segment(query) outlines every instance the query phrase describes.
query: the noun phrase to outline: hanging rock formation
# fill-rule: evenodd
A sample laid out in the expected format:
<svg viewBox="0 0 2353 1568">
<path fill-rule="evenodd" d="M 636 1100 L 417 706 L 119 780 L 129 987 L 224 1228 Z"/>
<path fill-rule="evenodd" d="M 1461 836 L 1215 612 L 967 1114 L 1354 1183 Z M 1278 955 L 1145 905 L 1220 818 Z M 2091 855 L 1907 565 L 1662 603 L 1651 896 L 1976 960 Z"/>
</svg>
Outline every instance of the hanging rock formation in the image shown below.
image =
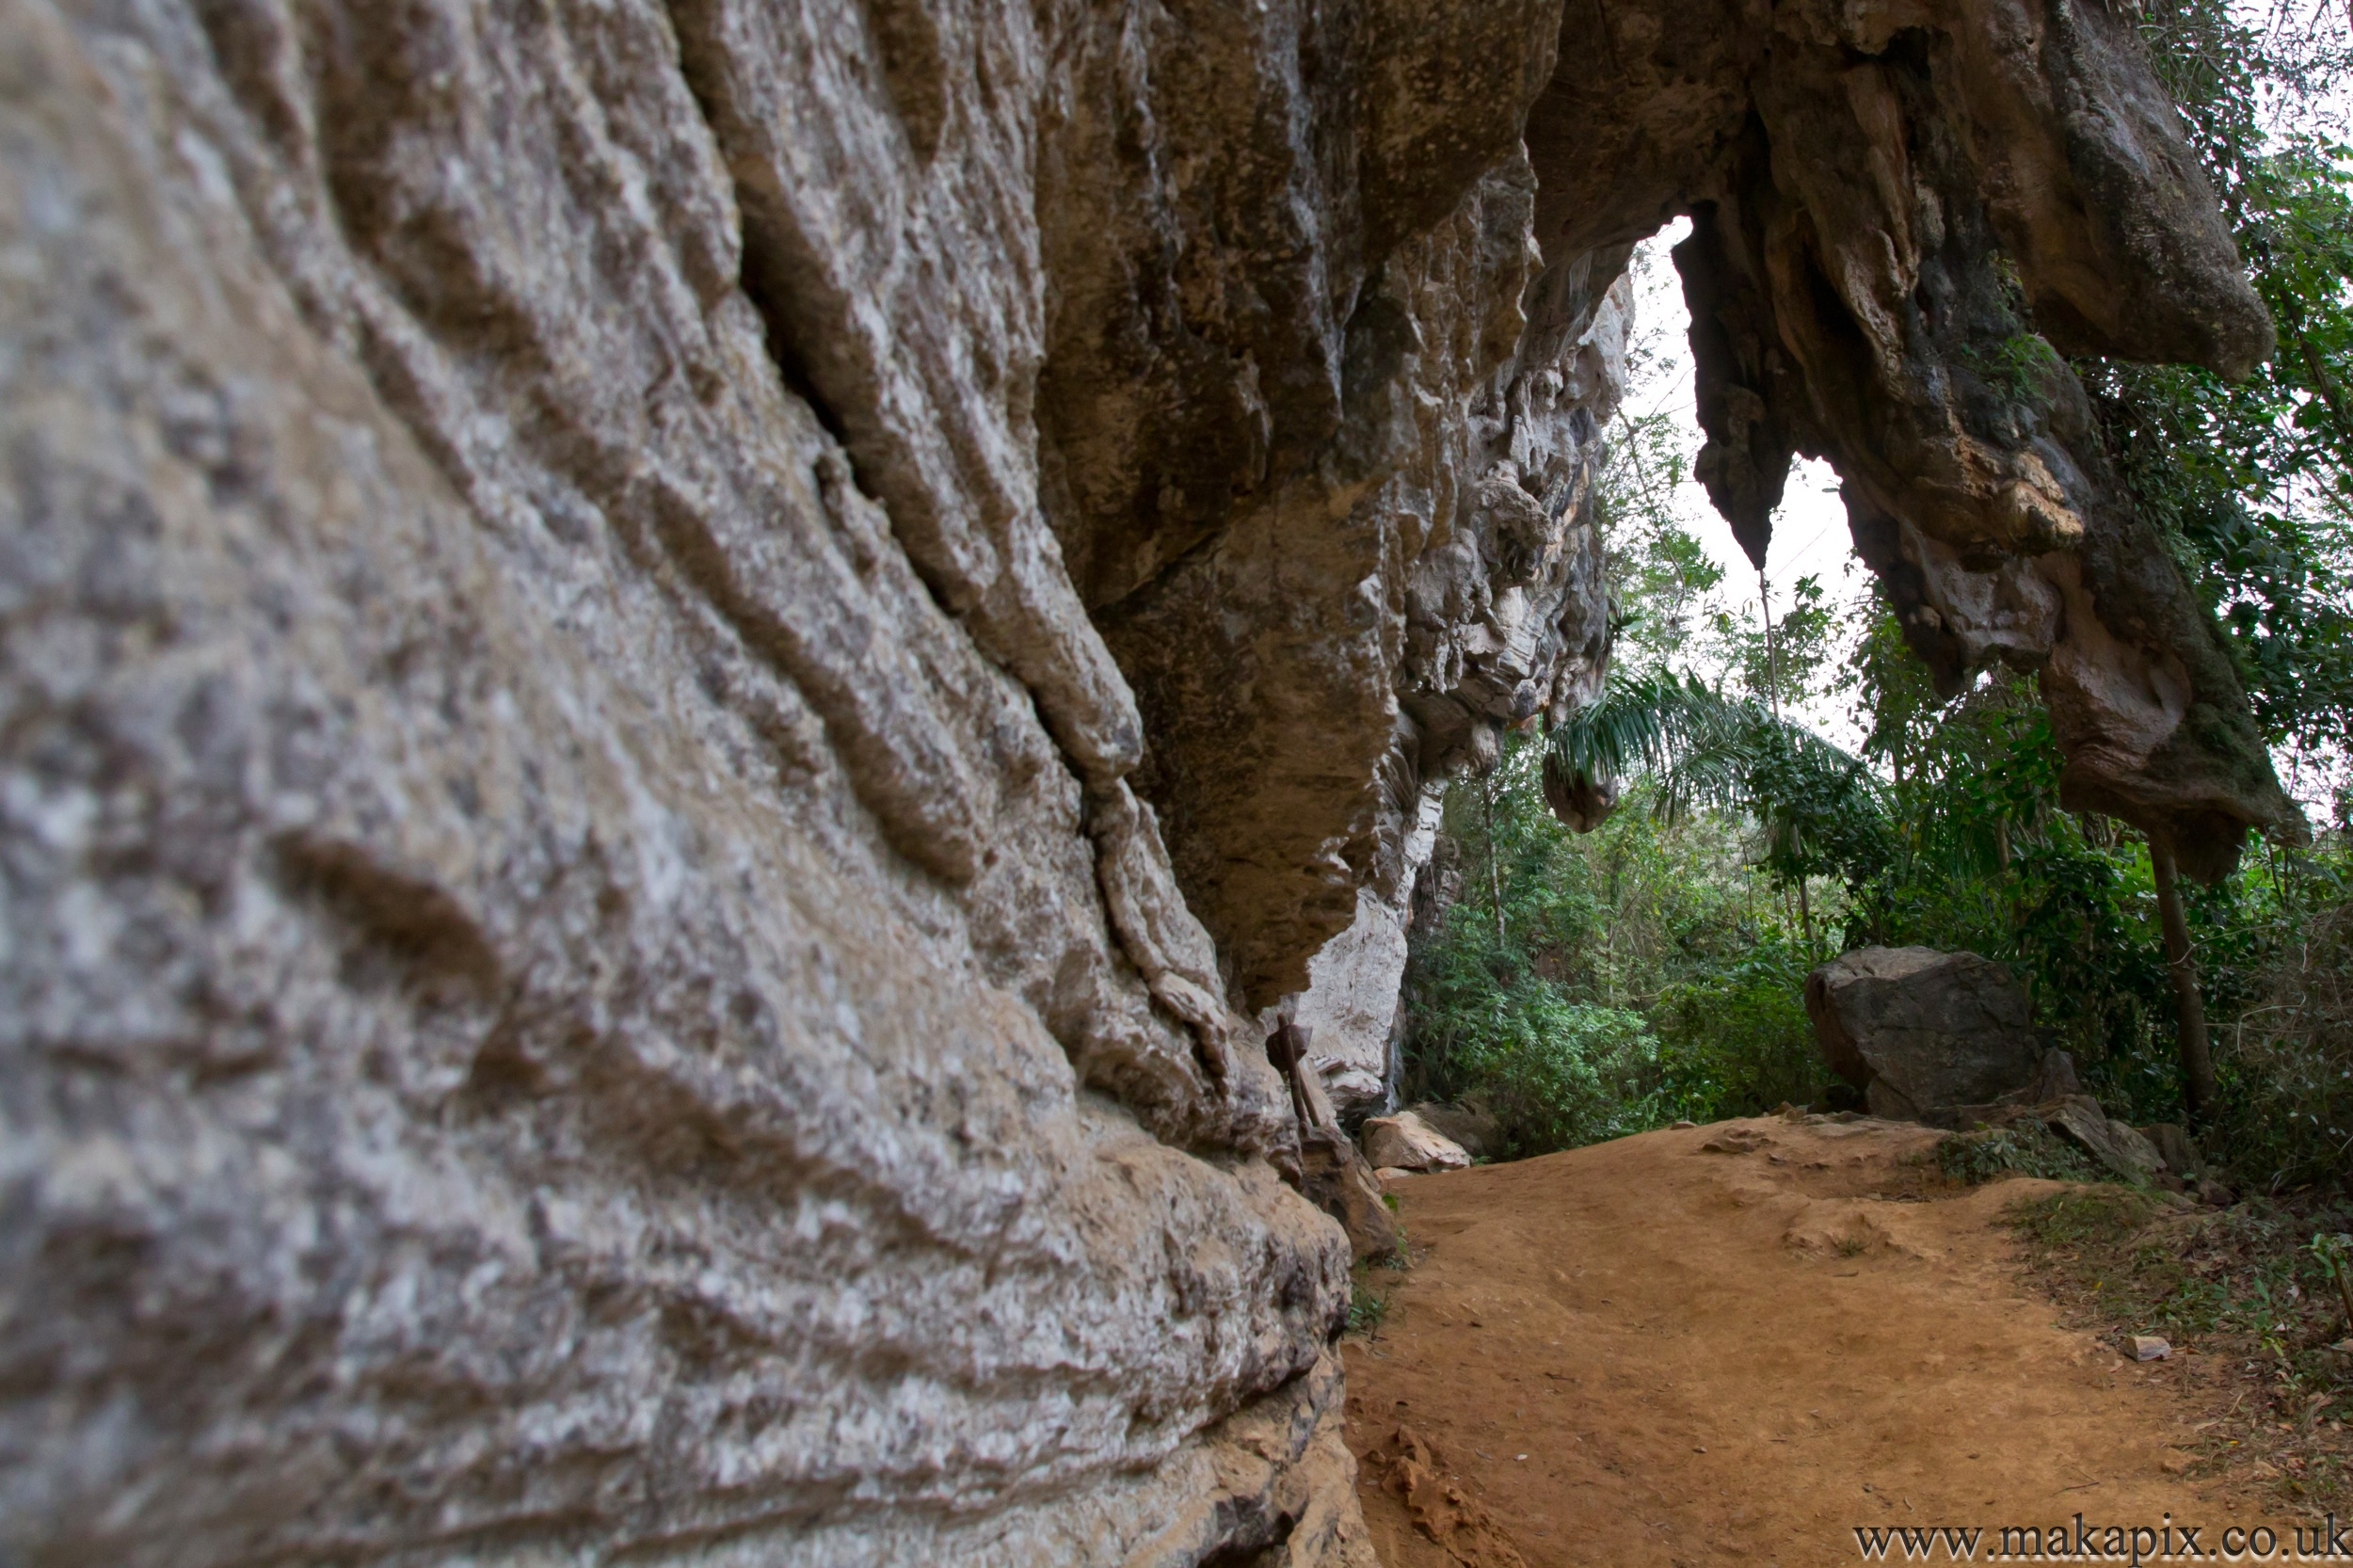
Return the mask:
<svg viewBox="0 0 2353 1568">
<path fill-rule="evenodd" d="M 1842 474 L 1855 545 L 1896 603 L 1907 638 L 1948 694 L 1996 659 L 2037 673 L 2068 760 L 2062 796 L 2170 840 L 2185 866 L 2211 880 L 2233 866 L 2249 827 L 2300 834 L 2301 818 L 2278 786 L 2228 651 L 2154 530 L 2136 515 L 2101 449 L 2087 395 L 2060 354 L 2188 362 L 2240 375 L 2269 354 L 2272 334 L 2172 110 L 2137 49 L 2128 0 L 1973 0 L 1963 3 L 1703 0 L 1702 4 L 1564 7 L 1559 71 L 1530 113 L 1527 142 L 1538 181 L 1536 236 L 1554 259 L 1616 258 L 1616 247 L 1688 209 L 1695 232 L 1675 250 L 1693 320 L 1704 481 L 1751 556 L 1760 564 L 1794 456 L 1827 457 Z M 1332 945 L 1299 1013 L 1361 1015 L 1413 867 L 1378 856 L 1354 925 Z M 1608 816 L 1614 790 L 1546 774 L 1552 808 L 1580 833 Z"/>
<path fill-rule="evenodd" d="M 2104 455 L 2088 397 L 2060 353 L 2188 362 L 2240 376 L 2269 355 L 2274 339 L 2172 108 L 2147 71 L 2125 0 L 1983 0 L 1965 6 L 1782 6 L 1742 69 L 1749 93 L 1716 121 L 1726 151 L 1694 198 L 1696 232 L 1675 253 L 1693 311 L 1705 485 L 1758 561 L 1792 454 L 1827 456 L 1841 473 L 1857 549 L 1890 591 L 1909 640 L 1948 693 L 1993 659 L 2036 672 L 2067 760 L 2062 798 L 2141 826 L 2209 880 L 2234 865 L 2249 827 L 2300 832 L 2300 818 L 2278 786 L 2229 653 L 2153 527 L 2137 517 Z"/>
<path fill-rule="evenodd" d="M 2220 656 L 2163 563 L 2139 560 L 2063 383 L 1987 412 L 1965 358 L 2021 311 L 2073 345 L 2244 361 L 2262 328 L 2119 24 L 2076 3 L 1568 7 L 1543 0 L 1009 5 L 991 0 L 0 0 L 0 1556 L 16 1562 L 1365 1563 L 1330 1342 L 1347 1304 L 1347 1240 L 1296 1192 L 1297 1122 L 1248 1012 L 1292 993 L 1369 884 L 1401 907 L 1423 787 L 1593 689 L 1608 651 L 1606 585 L 1587 495 L 1621 360 L 1625 249 L 1677 209 L 1706 215 L 1693 276 L 1753 376 L 1703 338 L 1720 493 L 1783 450 L 1832 450 L 1870 504 L 1865 545 L 1966 662 L 1975 592 L 2041 606 L 2000 650 L 2048 664 L 2087 790 L 2211 846 L 2278 809 Z M 1942 280 L 2012 316 L 1909 316 Z"/>
</svg>

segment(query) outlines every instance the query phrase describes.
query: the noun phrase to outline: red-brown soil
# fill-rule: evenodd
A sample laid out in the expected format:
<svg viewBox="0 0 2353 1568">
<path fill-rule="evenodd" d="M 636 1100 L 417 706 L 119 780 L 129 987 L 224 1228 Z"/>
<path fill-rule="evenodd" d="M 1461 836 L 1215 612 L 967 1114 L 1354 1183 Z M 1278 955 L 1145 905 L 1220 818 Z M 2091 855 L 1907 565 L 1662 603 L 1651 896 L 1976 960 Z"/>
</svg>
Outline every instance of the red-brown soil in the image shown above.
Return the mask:
<svg viewBox="0 0 2353 1568">
<path fill-rule="evenodd" d="M 1395 1189 L 1417 1261 L 1397 1282 L 1380 1326 L 1348 1344 L 1350 1437 L 1377 1544 L 1390 1568 L 1751 1563 L 1798 1567 L 1859 1561 L 1855 1527 L 2033 1524 L 2204 1524 L 2210 1548 L 2223 1525 L 2258 1523 L 2188 1471 L 2202 1374 L 2195 1353 L 2137 1366 L 2103 1340 L 2057 1326 L 2056 1307 L 2023 1282 L 2003 1211 L 2057 1185 L 2019 1179 L 1970 1190 L 1946 1182 L 1925 1158 L 1939 1135 L 1915 1127 L 1817 1118 L 1749 1120 L 1644 1135 L 1544 1159 L 1399 1181 Z"/>
</svg>

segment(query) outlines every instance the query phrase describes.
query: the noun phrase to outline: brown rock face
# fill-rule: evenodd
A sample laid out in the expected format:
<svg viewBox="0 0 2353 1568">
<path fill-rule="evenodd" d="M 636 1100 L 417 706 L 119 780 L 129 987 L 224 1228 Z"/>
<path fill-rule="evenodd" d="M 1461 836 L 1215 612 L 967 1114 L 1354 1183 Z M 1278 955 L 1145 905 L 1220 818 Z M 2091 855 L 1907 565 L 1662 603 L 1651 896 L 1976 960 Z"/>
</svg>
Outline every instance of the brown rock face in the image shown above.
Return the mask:
<svg viewBox="0 0 2353 1568">
<path fill-rule="evenodd" d="M 1911 642 L 1949 689 L 1993 659 L 2038 672 L 2069 760 L 2063 787 L 2072 805 L 2115 814 L 2168 840 L 2201 876 L 2228 871 L 2249 826 L 2300 832 L 2300 819 L 2278 787 L 2228 654 L 2153 531 L 2134 514 L 2102 452 L 2083 390 L 2058 355 L 2099 353 L 2244 372 L 2269 353 L 2273 337 L 2196 162 L 2131 33 L 2130 8 L 2085 0 L 1890 0 L 1854 5 L 1715 0 L 1696 5 L 1565 8 L 1559 72 L 1531 112 L 1528 141 L 1540 186 L 1537 231 L 1551 255 L 1618 243 L 1688 209 L 1696 232 L 1675 254 L 1691 309 L 1701 421 L 1709 437 L 1699 472 L 1751 556 L 1761 561 L 1791 457 L 1825 456 L 1842 472 L 1857 549 L 1892 593 Z"/>
<path fill-rule="evenodd" d="M 2037 672 L 2068 759 L 2064 797 L 2147 828 L 2209 878 L 2234 864 L 2248 826 L 2297 831 L 2300 819 L 2277 786 L 2230 658 L 2153 531 L 2136 515 L 2103 454 L 2084 392 L 2059 353 L 2187 361 L 2239 375 L 2269 354 L 2272 330 L 2120 8 L 2056 0 L 2005 0 L 1965 6 L 1783 7 L 1774 10 L 1770 56 L 1749 66 L 1749 95 L 1709 183 L 1695 188 L 1697 231 L 1676 252 L 1693 311 L 1702 421 L 1711 438 L 1699 471 L 1751 554 L 1759 560 L 1792 453 L 1828 457 L 1842 472 L 1857 549 L 1891 591 L 1911 643 L 1949 690 L 1993 659 Z"/>
<path fill-rule="evenodd" d="M 1402 904 L 1408 824 L 1424 782 L 1592 689 L 1607 656 L 1607 598 L 1586 496 L 1621 364 L 1625 247 L 1696 203 L 1719 493 L 1769 489 L 1773 453 L 1823 448 L 1847 466 L 1895 583 L 1960 652 L 2043 660 L 2088 793 L 2213 846 L 2276 808 L 2221 655 L 2112 496 L 2062 373 L 1975 370 L 2026 310 L 2061 342 L 2240 361 L 2262 335 L 2138 63 L 2083 8 L 1780 6 L 1030 5 L 986 0 L 0 0 L 0 1556 L 18 1562 L 1366 1563 L 1328 1344 L 1348 1299 L 1346 1238 L 1295 1192 L 1297 1124 L 1244 1008 L 1290 992 L 1367 884 Z"/>
<path fill-rule="evenodd" d="M 1622 373 L 1625 250 L 1551 260 L 1530 238 L 1538 186 L 1519 145 L 1527 107 L 1552 72 L 1557 5 L 1496 0 L 1431 7 L 1401 3 L 1363 7 L 1179 5 L 1138 22 L 1116 56 L 1089 56 L 1072 89 L 1067 137 L 1047 160 L 1043 258 L 1053 281 L 1037 408 L 1047 509 L 1095 620 L 1135 688 L 1149 742 L 1138 787 L 1160 808 L 1179 881 L 1254 1009 L 1303 985 L 1308 958 L 1355 916 L 1360 884 L 1394 885 L 1420 777 L 1492 752 L 1494 727 L 1564 708 L 1599 680 L 1607 647 L 1606 584 L 1584 503 Z"/>
</svg>

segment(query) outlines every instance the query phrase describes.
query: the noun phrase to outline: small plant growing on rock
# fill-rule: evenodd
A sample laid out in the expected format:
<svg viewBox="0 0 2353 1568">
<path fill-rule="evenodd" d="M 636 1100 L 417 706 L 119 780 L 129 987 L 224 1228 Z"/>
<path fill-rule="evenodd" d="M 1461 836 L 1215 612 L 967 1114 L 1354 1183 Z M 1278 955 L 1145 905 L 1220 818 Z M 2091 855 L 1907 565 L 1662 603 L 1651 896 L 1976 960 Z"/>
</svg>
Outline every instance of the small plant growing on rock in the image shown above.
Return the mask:
<svg viewBox="0 0 2353 1568">
<path fill-rule="evenodd" d="M 1963 350 L 1958 358 L 2009 402 L 2020 408 L 2041 411 L 2051 407 L 2050 378 L 2063 368 L 2063 362 L 2045 339 L 2020 331 L 1987 348 L 1971 347 Z"/>
<path fill-rule="evenodd" d="M 1949 1137 L 1937 1145 L 1935 1156 L 1938 1166 L 1947 1177 L 1973 1186 L 2016 1175 L 2071 1181 L 2096 1182 L 2108 1178 L 2086 1155 L 2054 1136 L 2039 1123 L 2027 1123 L 2016 1128 L 1987 1129 Z"/>
</svg>

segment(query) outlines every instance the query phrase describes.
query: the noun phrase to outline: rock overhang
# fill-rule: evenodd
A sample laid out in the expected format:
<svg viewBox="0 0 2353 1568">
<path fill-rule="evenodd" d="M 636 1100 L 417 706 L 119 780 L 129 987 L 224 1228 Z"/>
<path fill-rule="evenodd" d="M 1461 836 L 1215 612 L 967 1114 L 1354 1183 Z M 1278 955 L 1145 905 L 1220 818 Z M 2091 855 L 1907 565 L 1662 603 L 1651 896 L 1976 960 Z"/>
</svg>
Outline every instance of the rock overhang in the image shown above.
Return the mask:
<svg viewBox="0 0 2353 1568">
<path fill-rule="evenodd" d="M 1172 1563 L 1244 1551 L 1356 1561 L 1327 1338 L 1348 1289 L 1341 1239 L 1277 1179 L 1293 1149 L 1281 1085 L 1239 1008 L 1290 989 L 1368 886 L 1397 896 L 1422 786 L 1594 689 L 1608 658 L 1606 574 L 1590 494 L 1623 369 L 1627 247 L 1686 209 L 1719 498 L 1753 511 L 1778 452 L 1821 448 L 1848 470 L 1859 536 L 1932 664 L 2041 660 L 2078 798 L 2157 826 L 2210 866 L 2271 797 L 2228 664 L 2102 468 L 2068 377 L 1977 365 L 2033 322 L 2057 344 L 2239 362 L 2261 346 L 2193 179 L 2111 18 L 2071 4 L 1454 6 L 1064 7 L 691 1 L 543 8 L 293 0 L 0 6 L 15 75 L 0 105 L 20 183 L 0 198 L 25 288 L 1 297 L 9 493 L 30 546 L 0 555 L 8 620 L 7 1072 L 11 1242 L 49 1259 L 0 1351 L 50 1380 L 9 1402 L 8 1549 L 166 1562 L 458 1548 L 688 1558 L 716 1540 L 801 1561 L 1048 1558 L 1090 1542 Z M 2079 222 L 2015 198 L 2063 163 L 2088 205 Z M 2178 310 L 2107 310 L 2101 275 L 2153 279 Z M 220 1373 L 193 1392 L 163 1343 L 205 1345 Z M 335 1453 L 324 1493 L 279 1484 Z"/>
<path fill-rule="evenodd" d="M 2038 674 L 2064 752 L 2066 804 L 2115 815 L 2169 843 L 2195 874 L 2215 878 L 2234 863 L 2248 830 L 2298 834 L 2302 818 L 2278 786 L 2237 672 L 2217 631 L 2105 455 L 2089 399 L 2063 356 L 2095 354 L 2246 374 L 2272 351 L 2274 330 L 2125 8 L 2071 0 L 1996 0 L 1993 4 L 1783 5 L 1597 11 L 1570 11 L 1561 57 L 1618 59 L 1633 90 L 1609 94 L 1560 74 L 1530 118 L 1540 183 L 1577 191 L 1559 221 L 1566 245 L 1613 237 L 1667 211 L 1689 212 L 1694 232 L 1674 252 L 1691 311 L 1700 421 L 1708 437 L 1697 472 L 1752 560 L 1762 561 L 1790 461 L 1824 457 L 1840 474 L 1857 552 L 1882 582 L 1910 642 L 1947 693 L 1996 660 Z M 1602 186 L 1574 150 L 1624 149 Z M 1674 106 L 1663 127 L 1650 103 Z"/>
</svg>

